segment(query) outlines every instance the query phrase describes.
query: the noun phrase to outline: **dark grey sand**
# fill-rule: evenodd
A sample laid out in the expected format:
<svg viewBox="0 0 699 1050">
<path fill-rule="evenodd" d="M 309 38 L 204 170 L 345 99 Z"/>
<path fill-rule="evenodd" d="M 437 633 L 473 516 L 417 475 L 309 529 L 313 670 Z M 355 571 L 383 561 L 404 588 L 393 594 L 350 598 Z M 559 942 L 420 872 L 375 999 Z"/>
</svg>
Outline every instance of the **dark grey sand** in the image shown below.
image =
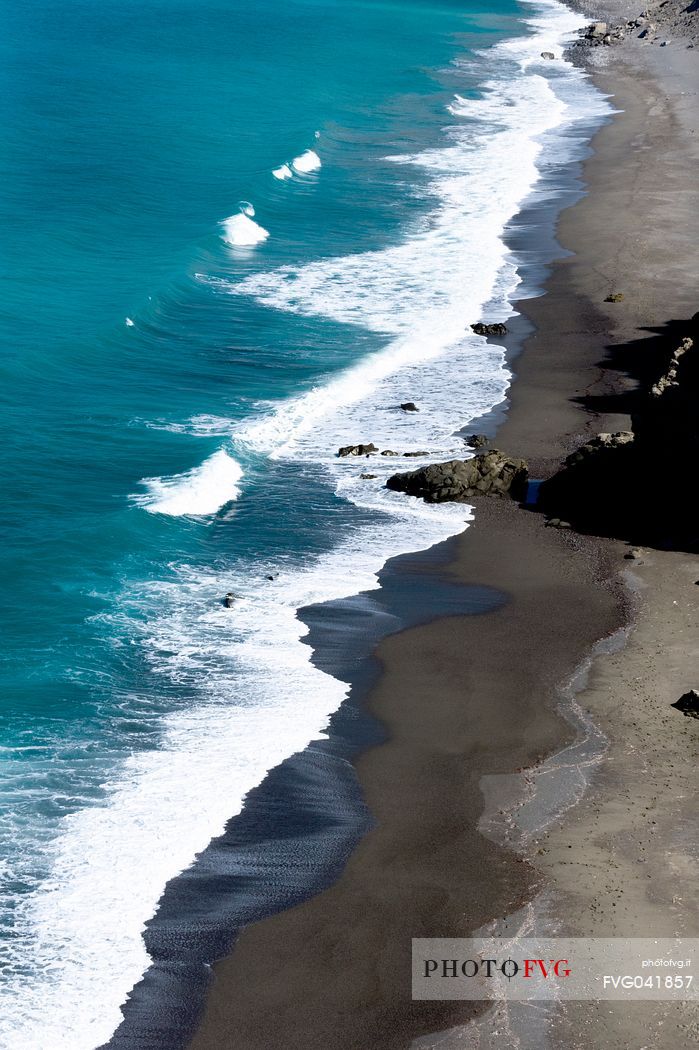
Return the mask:
<svg viewBox="0 0 699 1050">
<path fill-rule="evenodd" d="M 515 1046 L 514 1036 L 499 1037 L 468 1024 L 471 1004 L 410 1002 L 410 937 L 465 935 L 495 917 L 507 917 L 526 901 L 543 896 L 566 932 L 602 936 L 696 934 L 696 843 L 689 805 L 695 784 L 695 726 L 668 706 L 684 689 L 697 684 L 697 558 L 654 551 L 632 567 L 642 583 L 634 633 L 625 651 L 595 661 L 587 690 L 578 698 L 602 725 L 611 743 L 585 799 L 532 842 L 526 856 L 506 850 L 477 831 L 483 808 L 482 775 L 507 774 L 553 753 L 571 739 L 572 729 L 556 712 L 557 693 L 596 640 L 612 632 L 626 617 L 626 599 L 619 582 L 624 544 L 544 528 L 540 518 L 506 502 L 482 502 L 449 570 L 460 580 L 503 589 L 511 602 L 485 616 L 449 618 L 390 637 L 378 649 L 385 671 L 369 699 L 369 708 L 388 728 L 388 742 L 362 755 L 355 767 L 377 826 L 359 844 L 340 879 L 322 895 L 245 930 L 231 956 L 217 965 L 206 1013 L 191 1050 L 385 1050 L 408 1047 L 419 1036 L 421 1047 Z M 518 363 L 509 416 L 497 435 L 500 448 L 530 458 L 542 474 L 587 432 L 628 426 L 623 403 L 614 395 L 633 383 L 615 368 L 602 368 L 609 345 L 624 348 L 621 361 L 641 352 L 647 329 L 696 312 L 698 208 L 692 206 L 697 157 L 687 92 L 696 91 L 699 70 L 693 53 L 645 57 L 624 44 L 597 80 L 625 112 L 599 133 L 584 175 L 591 194 L 561 217 L 559 239 L 576 253 L 555 265 L 545 297 L 522 306 L 538 327 Z M 696 1046 L 696 1021 L 688 1007 L 571 1004 L 546 1043 L 543 1034 L 519 1046 L 668 1048 Z M 623 304 L 602 304 L 610 291 L 623 291 Z"/>
</svg>

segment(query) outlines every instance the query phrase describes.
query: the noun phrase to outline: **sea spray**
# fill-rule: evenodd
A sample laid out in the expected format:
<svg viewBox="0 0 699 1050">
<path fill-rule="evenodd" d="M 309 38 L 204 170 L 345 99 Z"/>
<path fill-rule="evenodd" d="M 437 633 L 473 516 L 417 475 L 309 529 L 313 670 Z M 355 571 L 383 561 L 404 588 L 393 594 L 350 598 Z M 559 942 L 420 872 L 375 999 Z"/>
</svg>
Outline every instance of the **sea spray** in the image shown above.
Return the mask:
<svg viewBox="0 0 699 1050">
<path fill-rule="evenodd" d="M 309 149 L 293 159 L 291 165 L 295 172 L 302 174 L 309 174 L 321 168 L 321 159 L 314 150 Z"/>
<path fill-rule="evenodd" d="M 214 453 L 199 466 L 183 473 L 169 477 L 159 477 L 143 479 L 142 483 L 147 490 L 146 494 L 137 494 L 132 497 L 135 502 L 150 512 L 171 515 L 210 515 L 229 502 L 237 499 L 240 493 L 239 482 L 244 472 L 240 465 L 223 449 Z"/>
<path fill-rule="evenodd" d="M 269 232 L 254 221 L 255 211 L 254 207 L 248 202 L 241 202 L 238 213 L 229 217 L 223 221 L 224 238 L 227 243 L 233 247 L 250 247 L 263 242 L 269 237 Z"/>
</svg>

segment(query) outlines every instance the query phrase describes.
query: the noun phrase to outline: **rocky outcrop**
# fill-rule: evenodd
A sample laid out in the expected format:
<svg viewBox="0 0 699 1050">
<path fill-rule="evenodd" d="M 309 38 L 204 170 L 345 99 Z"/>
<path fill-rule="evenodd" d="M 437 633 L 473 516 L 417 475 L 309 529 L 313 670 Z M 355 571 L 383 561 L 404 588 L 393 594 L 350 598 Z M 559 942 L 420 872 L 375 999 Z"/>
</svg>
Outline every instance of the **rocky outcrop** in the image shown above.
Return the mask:
<svg viewBox="0 0 699 1050">
<path fill-rule="evenodd" d="M 378 453 L 378 447 L 372 443 L 365 443 L 363 444 L 350 445 L 339 448 L 337 454 L 338 457 L 352 457 L 367 456 L 373 454 Z"/>
<path fill-rule="evenodd" d="M 696 341 L 699 315 L 687 326 L 693 334 L 682 338 L 668 356 L 660 375 L 637 395 L 636 409 L 632 414 L 632 430 L 611 434 L 599 434 L 568 456 L 561 470 L 540 485 L 538 505 L 546 514 L 569 520 L 577 529 L 662 547 L 680 546 L 688 550 L 699 550 L 699 516 L 696 509 L 696 471 L 699 460 L 699 347 Z"/>
<path fill-rule="evenodd" d="M 571 467 L 590 466 L 594 469 L 599 469 L 600 457 L 617 451 L 631 445 L 635 439 L 632 431 L 622 431 L 614 433 L 600 433 L 573 452 L 565 459 L 566 466 Z"/>
<path fill-rule="evenodd" d="M 507 328 L 505 324 L 499 323 L 486 323 L 478 322 L 470 326 L 475 334 L 486 336 L 504 336 L 507 332 Z"/>
<path fill-rule="evenodd" d="M 620 479 L 631 475 L 634 468 L 634 436 L 631 431 L 613 433 L 602 433 L 591 439 L 566 458 L 563 468 L 549 480 L 543 482 L 539 488 L 538 505 L 546 514 L 572 522 L 577 528 L 588 529 L 595 518 L 612 513 L 613 495 L 620 485 Z"/>
<path fill-rule="evenodd" d="M 602 22 L 591 23 L 580 32 L 580 36 L 571 46 L 578 48 L 617 45 L 630 38 L 638 38 L 645 44 L 659 43 L 662 47 L 673 41 L 679 46 L 693 48 L 699 41 L 699 6 L 695 0 L 688 4 L 683 0 L 654 0 L 636 17 L 619 24 L 610 24 Z"/>
<path fill-rule="evenodd" d="M 668 367 L 658 380 L 651 388 L 651 396 L 655 398 L 661 397 L 670 387 L 679 387 L 679 375 L 681 360 L 688 351 L 692 350 L 693 346 L 693 340 L 687 336 L 673 352 Z"/>
<path fill-rule="evenodd" d="M 594 47 L 600 45 L 607 46 L 623 42 L 628 28 L 627 24 L 621 24 L 612 26 L 604 22 L 595 22 L 580 31 L 580 38 L 571 46 L 584 47 Z"/>
<path fill-rule="evenodd" d="M 696 689 L 691 689 L 677 700 L 671 706 L 682 712 L 685 716 L 699 719 L 699 693 Z"/>
<path fill-rule="evenodd" d="M 468 460 L 452 460 L 444 463 L 432 464 L 413 471 L 393 475 L 386 483 L 388 489 L 423 498 L 427 503 L 466 502 L 476 496 L 491 495 L 521 500 L 525 498 L 528 478 L 528 469 L 525 460 L 509 458 L 497 450 L 491 450 Z"/>
<path fill-rule="evenodd" d="M 400 405 L 401 409 L 406 412 L 418 412 L 419 409 L 414 402 L 405 402 Z"/>
</svg>

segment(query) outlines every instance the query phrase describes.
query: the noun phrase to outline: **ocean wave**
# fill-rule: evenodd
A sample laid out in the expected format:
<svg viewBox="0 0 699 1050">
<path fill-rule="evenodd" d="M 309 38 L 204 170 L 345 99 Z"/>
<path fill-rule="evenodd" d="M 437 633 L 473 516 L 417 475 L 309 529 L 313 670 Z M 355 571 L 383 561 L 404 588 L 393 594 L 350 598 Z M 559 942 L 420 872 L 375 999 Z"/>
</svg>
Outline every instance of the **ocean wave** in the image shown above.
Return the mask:
<svg viewBox="0 0 699 1050">
<path fill-rule="evenodd" d="M 254 221 L 255 209 L 249 204 L 244 201 L 238 213 L 229 217 L 222 222 L 224 240 L 230 245 L 236 247 L 248 247 L 261 243 L 269 237 L 269 231 Z"/>
<path fill-rule="evenodd" d="M 132 425 L 146 426 L 151 429 L 180 434 L 184 434 L 199 437 L 229 437 L 235 424 L 229 417 L 225 417 L 202 413 L 194 416 L 183 422 L 163 420 L 153 420 L 133 419 Z"/>
<path fill-rule="evenodd" d="M 544 160 L 543 136 L 603 112 L 601 96 L 584 87 L 584 74 L 565 62 L 541 65 L 540 50 L 554 51 L 583 21 L 558 3 L 537 3 L 530 34 L 487 51 L 487 81 L 478 98 L 454 97 L 443 147 L 390 159 L 427 175 L 431 212 L 397 246 L 256 273 L 217 285 L 227 294 L 247 296 L 279 311 L 343 322 L 377 333 L 384 345 L 372 355 L 303 394 L 264 408 L 236 426 L 208 415 L 165 427 L 208 436 L 224 433 L 241 459 L 253 451 L 275 459 L 320 464 L 337 497 L 367 511 L 363 523 L 343 531 L 334 550 L 300 564 L 236 564 L 221 572 L 178 565 L 169 581 L 133 581 L 121 605 L 109 612 L 121 634 L 129 630 L 157 680 L 194 698 L 192 706 L 164 718 L 159 747 L 129 757 L 107 783 L 107 801 L 68 815 L 50 853 L 51 873 L 43 888 L 27 897 L 16 919 L 28 946 L 21 963 L 8 962 L 6 1026 L 12 1050 L 89 1050 L 107 1040 L 122 1019 L 119 1008 L 150 963 L 141 935 L 168 880 L 184 870 L 242 807 L 246 795 L 278 763 L 326 731 L 329 718 L 346 697 L 347 685 L 314 667 L 297 609 L 378 587 L 377 574 L 391 557 L 432 546 L 467 527 L 472 511 L 462 504 L 435 506 L 384 489 L 387 473 L 421 460 L 372 456 L 369 479 L 360 477 L 368 465 L 335 457 L 337 445 L 368 439 L 397 453 L 429 450 L 430 460 L 466 452 L 457 430 L 503 400 L 510 377 L 503 350 L 470 334 L 471 321 L 507 319 L 520 276 L 503 240 L 505 227 L 537 184 Z M 133 500 L 151 513 L 206 516 L 239 496 L 242 467 L 221 448 L 196 468 L 172 477 L 144 479 L 145 490 Z M 225 240 L 234 245 L 260 243 L 268 234 L 242 211 L 224 222 Z M 220 597 L 234 588 L 234 608 L 222 608 Z M 400 402 L 415 400 L 420 412 L 402 413 Z M 36 969 L 29 982 L 24 968 L 29 957 Z"/>
<path fill-rule="evenodd" d="M 471 514 L 468 506 L 433 506 L 386 492 L 379 497 L 393 503 L 391 519 L 346 537 L 334 551 L 292 572 L 277 565 L 273 580 L 260 585 L 260 565 L 237 568 L 235 609 L 227 610 L 211 598 L 230 588 L 230 575 L 182 566 L 172 583 L 144 582 L 139 593 L 144 609 L 160 608 L 161 615 L 144 626 L 141 640 L 155 674 L 198 693 L 197 705 L 165 718 L 159 749 L 133 754 L 107 788 L 107 802 L 68 815 L 51 851 L 51 874 L 40 892 L 25 901 L 18 921 L 34 944 L 34 974 L 28 983 L 20 967 L 6 969 L 5 1003 L 10 1050 L 91 1050 L 108 1039 L 121 1021 L 119 1006 L 150 963 L 142 938 L 144 923 L 154 913 L 165 883 L 186 868 L 242 807 L 245 796 L 277 764 L 324 733 L 330 717 L 346 697 L 349 686 L 314 667 L 311 649 L 300 641 L 309 629 L 297 619 L 297 608 L 378 587 L 377 573 L 387 558 L 401 553 L 412 544 L 428 546 L 464 527 Z"/>
<path fill-rule="evenodd" d="M 321 159 L 314 150 L 308 149 L 292 160 L 291 165 L 295 172 L 303 174 L 308 174 L 321 168 Z"/>
<path fill-rule="evenodd" d="M 237 499 L 240 493 L 239 482 L 243 474 L 242 466 L 224 450 L 218 450 L 199 466 L 187 472 L 169 477 L 144 478 L 140 483 L 148 490 L 143 494 L 137 494 L 132 497 L 133 501 L 151 513 L 179 516 L 185 515 L 202 516 L 213 514 L 226 504 Z"/>
<path fill-rule="evenodd" d="M 285 163 L 272 170 L 272 175 L 279 180 L 285 180 L 293 177 L 293 172 L 288 164 Z"/>
</svg>

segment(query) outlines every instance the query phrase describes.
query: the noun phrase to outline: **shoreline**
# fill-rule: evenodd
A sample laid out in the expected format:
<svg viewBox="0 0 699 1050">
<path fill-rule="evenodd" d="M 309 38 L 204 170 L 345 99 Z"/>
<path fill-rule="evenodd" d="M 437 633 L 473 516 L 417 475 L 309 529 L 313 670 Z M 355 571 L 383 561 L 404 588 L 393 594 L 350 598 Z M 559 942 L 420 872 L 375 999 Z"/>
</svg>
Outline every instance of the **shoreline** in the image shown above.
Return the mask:
<svg viewBox="0 0 699 1050">
<path fill-rule="evenodd" d="M 598 640 L 625 621 L 625 597 L 611 582 L 620 565 L 624 544 L 543 529 L 541 518 L 510 505 L 480 502 L 474 523 L 458 541 L 456 556 L 448 571 L 458 579 L 503 586 L 512 599 L 503 609 L 469 621 L 454 617 L 405 631 L 382 642 L 378 651 L 384 673 L 369 697 L 369 710 L 389 731 L 387 742 L 361 755 L 355 765 L 370 809 L 379 823 L 361 842 L 338 881 L 317 897 L 245 930 L 231 956 L 216 966 L 216 981 L 192 1050 L 226 1047 L 406 1047 L 413 1038 L 465 1023 L 465 1004 L 411 1004 L 405 966 L 411 936 L 465 934 L 498 914 L 509 915 L 545 884 L 551 893 L 562 892 L 570 865 L 584 866 L 585 835 L 570 843 L 569 819 L 549 833 L 535 870 L 525 861 L 490 844 L 478 833 L 480 776 L 528 765 L 559 750 L 572 736 L 552 707 L 556 688 Z M 605 294 L 632 279 L 639 253 L 629 256 L 639 192 L 639 171 L 628 184 L 629 168 L 640 165 L 639 136 L 654 137 L 646 125 L 648 99 L 658 97 L 652 75 L 633 68 L 627 56 L 616 53 L 613 68 L 597 73 L 597 85 L 614 92 L 625 112 L 595 135 L 594 153 L 584 166 L 589 195 L 558 220 L 559 241 L 576 252 L 553 265 L 546 296 L 515 305 L 537 326 L 517 364 L 507 417 L 498 431 L 498 443 L 510 453 L 528 456 L 537 473 L 552 469 L 589 429 L 620 429 L 627 416 L 614 399 L 632 384 L 599 366 L 611 333 L 618 345 L 642 327 L 693 314 L 693 281 L 676 279 L 691 240 L 688 225 L 678 223 L 674 198 L 649 202 L 672 217 L 661 226 L 674 279 L 661 279 L 619 309 L 602 303 Z M 598 689 L 605 659 L 622 668 L 636 646 L 653 603 L 646 598 L 628 648 L 593 664 L 584 702 Z M 580 931 L 609 930 L 616 901 L 596 902 L 596 927 L 590 927 L 585 894 L 577 888 Z M 657 587 L 687 570 L 686 557 L 663 553 L 660 577 L 650 558 L 650 587 Z M 566 1046 L 597 1045 L 576 1041 L 590 1020 L 567 1010 Z M 613 755 L 618 727 L 598 695 L 595 716 L 604 723 Z M 532 692 L 522 701 L 525 661 L 540 651 L 550 657 L 529 668 Z M 572 819 L 583 828 L 582 815 L 605 782 L 600 775 Z M 690 733 L 663 711 L 670 730 L 686 743 Z M 692 176 L 676 159 L 672 169 L 687 191 Z M 663 155 L 654 141 L 655 177 L 665 178 Z M 662 1011 L 638 1011 L 644 1032 Z M 648 252 L 662 264 L 663 246 L 651 243 Z M 681 1045 L 677 1030 L 656 1046 Z M 655 133 L 678 139 L 679 129 L 664 127 Z M 430 695 L 429 725 L 425 722 L 424 695 Z M 476 649 L 479 667 L 463 659 Z M 502 681 L 503 652 L 511 681 Z M 638 912 L 633 922 L 644 922 L 641 894 Z M 551 631 L 573 627 L 564 639 Z M 614 166 L 615 186 L 604 176 Z M 664 101 L 666 118 L 673 103 Z"/>
<path fill-rule="evenodd" d="M 299 616 L 311 629 L 304 641 L 311 647 L 313 664 L 350 684 L 350 695 L 331 718 L 326 735 L 272 769 L 248 795 L 241 813 L 231 818 L 222 834 L 214 838 L 191 866 L 167 884 L 155 915 L 146 923 L 144 936 L 152 962 L 121 1008 L 124 1019 L 105 1046 L 112 1050 L 136 1046 L 172 1050 L 189 1045 L 211 978 L 211 962 L 231 955 L 240 930 L 324 891 L 337 879 L 348 857 L 372 822 L 349 761 L 384 738 L 386 730 L 364 707 L 371 679 L 380 675 L 374 651 L 381 637 L 449 615 L 472 614 L 473 588 L 445 572 L 459 539 L 455 535 L 428 549 L 391 558 L 379 574 L 381 589 L 299 610 Z M 554 137 L 564 153 L 548 159 L 540 182 L 507 227 L 507 249 L 519 261 L 520 293 L 525 297 L 543 295 L 548 266 L 562 254 L 553 230 L 561 209 L 579 199 L 584 191 L 580 172 L 594 129 L 610 117 L 593 112 L 575 121 L 575 135 L 569 144 Z M 506 367 L 511 370 L 532 327 L 525 316 L 516 313 L 508 323 Z M 507 412 L 506 400 L 467 425 L 494 434 Z M 415 587 L 409 580 L 424 577 Z"/>
</svg>

